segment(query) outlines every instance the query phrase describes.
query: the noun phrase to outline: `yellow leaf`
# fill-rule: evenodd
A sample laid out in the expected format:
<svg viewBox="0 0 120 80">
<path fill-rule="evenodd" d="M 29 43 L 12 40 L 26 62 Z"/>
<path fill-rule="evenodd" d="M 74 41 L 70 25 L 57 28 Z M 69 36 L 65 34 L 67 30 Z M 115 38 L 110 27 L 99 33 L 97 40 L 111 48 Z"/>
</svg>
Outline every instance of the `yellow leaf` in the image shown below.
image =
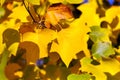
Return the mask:
<svg viewBox="0 0 120 80">
<path fill-rule="evenodd" d="M 113 6 L 107 10 L 106 11 L 105 15 L 107 15 L 100 20 L 104 21 L 108 21 L 106 22 L 111 23 L 114 18 L 119 14 L 120 14 L 120 6 Z"/>
<path fill-rule="evenodd" d="M 48 43 L 49 43 L 56 38 L 56 32 L 52 30 L 48 29 L 44 29 L 42 30 L 38 29 L 37 31 L 36 29 L 36 33 L 30 32 L 24 33 L 22 37 L 22 41 L 31 41 L 37 44 L 38 44 L 38 45 L 40 49 L 40 58 L 47 57 L 48 56 L 48 52 L 47 47 Z"/>
<path fill-rule="evenodd" d="M 19 3 L 15 2 L 12 4 L 17 5 L 19 5 L 13 9 L 11 15 L 10 13 L 9 18 L 18 19 L 22 21 L 20 22 L 28 22 L 27 18 L 29 15 L 27 11 L 23 5 L 20 5 L 23 3 L 17 2 Z"/>
<path fill-rule="evenodd" d="M 80 70 L 90 73 L 94 74 L 92 75 L 95 76 L 96 80 L 107 80 L 107 78 L 105 74 L 99 69 L 97 69 L 94 65 L 90 64 L 90 58 L 85 58 L 87 57 L 83 58 L 80 62 L 81 62 L 81 66 Z"/>
<path fill-rule="evenodd" d="M 66 0 L 49 0 L 50 3 L 61 3 L 65 1 Z"/>
<path fill-rule="evenodd" d="M 15 56 L 16 56 L 16 51 L 17 53 L 19 43 L 17 42 L 14 43 L 10 46 L 8 50 L 11 51 L 9 52 Z"/>
<path fill-rule="evenodd" d="M 96 1 L 92 0 L 90 0 L 90 2 L 89 3 L 85 3 L 85 4 L 79 6 L 78 8 L 81 12 L 82 10 L 82 15 L 79 17 L 83 20 L 81 20 L 82 22 L 83 23 L 89 26 L 98 25 L 99 26 L 100 25 L 100 21 L 99 16 L 100 15 L 96 14 L 96 10 L 98 6 L 97 5 Z"/>
<path fill-rule="evenodd" d="M 52 45 L 51 52 L 55 52 L 54 51 L 58 52 L 60 56 L 66 65 L 67 66 L 69 66 L 70 61 L 75 57 L 76 53 L 78 53 L 80 51 L 84 51 L 86 56 L 90 56 L 89 51 L 87 48 L 87 41 L 89 37 L 87 34 L 90 30 L 88 26 L 85 26 L 85 24 L 81 22 L 81 19 L 77 19 L 71 23 L 69 28 L 61 30 L 62 31 L 58 32 L 57 41 L 58 39 L 58 45 L 57 43 L 53 43 Z"/>
<path fill-rule="evenodd" d="M 112 75 L 114 75 L 120 71 L 120 63 L 115 59 L 110 59 L 112 60 L 101 61 L 99 66 L 97 66 L 95 67 L 99 69 L 103 72 L 107 72 L 111 74 Z M 114 65 L 114 66 L 113 67 L 113 65 Z"/>
<path fill-rule="evenodd" d="M 81 64 L 81 66 L 80 70 L 87 72 L 92 73 L 92 75 L 96 77 L 96 80 L 107 80 L 107 77 L 104 72 L 107 72 L 111 74 L 111 75 L 115 75 L 116 73 L 120 71 L 120 63 L 115 59 L 105 60 L 107 61 L 103 60 L 99 62 L 101 63 L 99 65 L 95 65 L 91 64 L 91 60 L 92 61 L 90 58 L 84 57 L 84 58 L 80 60 Z"/>
</svg>

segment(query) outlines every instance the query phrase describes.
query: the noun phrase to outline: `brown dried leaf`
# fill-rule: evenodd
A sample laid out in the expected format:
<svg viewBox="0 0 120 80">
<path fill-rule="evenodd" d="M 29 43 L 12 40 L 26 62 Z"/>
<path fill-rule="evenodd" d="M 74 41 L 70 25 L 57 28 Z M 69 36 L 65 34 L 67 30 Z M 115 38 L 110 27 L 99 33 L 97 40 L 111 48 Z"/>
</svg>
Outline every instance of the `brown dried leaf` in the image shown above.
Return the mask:
<svg viewBox="0 0 120 80">
<path fill-rule="evenodd" d="M 62 19 L 68 19 L 73 18 L 72 11 L 69 9 L 71 8 L 69 8 L 65 5 L 61 4 L 57 4 L 55 5 L 51 5 L 53 6 L 49 7 L 45 16 L 46 20 L 45 18 L 45 21 L 52 24 L 53 25 L 59 24 L 57 23 Z"/>
<path fill-rule="evenodd" d="M 30 23 L 23 23 L 20 27 L 19 31 L 22 35 L 23 34 L 27 32 L 35 32 L 34 29 L 35 25 Z"/>
<path fill-rule="evenodd" d="M 21 69 L 21 68 L 18 64 L 14 63 L 10 63 L 6 66 L 5 71 L 5 73 L 8 79 L 11 80 L 15 80 L 19 78 L 19 77 L 14 75 L 14 73 Z"/>
<path fill-rule="evenodd" d="M 26 50 L 26 54 L 25 52 L 24 56 L 27 61 L 27 65 L 28 64 L 31 62 L 36 63 L 36 60 L 40 59 L 39 58 L 39 49 L 38 45 L 32 42 L 28 41 L 23 41 L 25 42 L 20 43 L 19 47 L 22 48 Z"/>
</svg>

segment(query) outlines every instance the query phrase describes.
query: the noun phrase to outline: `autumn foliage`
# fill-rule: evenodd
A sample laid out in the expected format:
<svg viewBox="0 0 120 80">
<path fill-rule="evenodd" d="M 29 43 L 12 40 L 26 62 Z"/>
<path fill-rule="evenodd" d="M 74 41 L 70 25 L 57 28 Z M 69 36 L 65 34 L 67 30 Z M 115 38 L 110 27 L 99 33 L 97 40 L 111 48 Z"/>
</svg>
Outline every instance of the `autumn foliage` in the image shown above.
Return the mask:
<svg viewBox="0 0 120 80">
<path fill-rule="evenodd" d="M 0 3 L 0 80 L 120 80 L 120 5 L 120 0 L 1 0 Z"/>
</svg>

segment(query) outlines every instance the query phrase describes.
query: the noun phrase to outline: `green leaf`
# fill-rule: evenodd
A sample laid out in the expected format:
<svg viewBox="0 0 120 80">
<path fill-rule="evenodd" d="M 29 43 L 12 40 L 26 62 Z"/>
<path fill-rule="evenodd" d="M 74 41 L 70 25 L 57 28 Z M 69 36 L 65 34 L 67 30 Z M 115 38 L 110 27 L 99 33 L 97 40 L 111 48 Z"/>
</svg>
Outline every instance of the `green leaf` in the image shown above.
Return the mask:
<svg viewBox="0 0 120 80">
<path fill-rule="evenodd" d="M 70 74 L 67 78 L 67 80 L 90 80 L 91 77 L 90 74 L 84 73 L 86 74 L 79 74 L 81 75 L 74 74 Z"/>
<path fill-rule="evenodd" d="M 109 30 L 105 28 L 101 28 L 100 26 L 94 26 L 90 27 L 91 29 L 90 38 L 93 42 L 102 41 L 110 42 L 109 37 L 110 31 Z"/>
<path fill-rule="evenodd" d="M 78 4 L 84 2 L 84 0 L 67 0 L 65 1 L 71 4 Z"/>
<path fill-rule="evenodd" d="M 40 5 L 40 0 L 27 0 L 28 2 L 34 5 Z"/>
<path fill-rule="evenodd" d="M 4 4 L 5 0 L 0 0 L 0 6 L 2 6 Z"/>
<path fill-rule="evenodd" d="M 107 42 L 97 42 L 92 46 L 92 50 L 93 56 L 97 58 L 98 59 L 102 58 L 100 57 L 109 58 L 109 56 L 115 54 L 114 49 L 113 49 L 111 44 Z"/>
<path fill-rule="evenodd" d="M 5 12 L 4 8 L 0 7 L 0 19 L 3 15 L 4 17 Z"/>
<path fill-rule="evenodd" d="M 3 52 L 2 51 L 2 56 L 0 60 L 1 60 L 0 63 L 0 78 L 3 80 L 8 80 L 5 74 L 5 71 L 4 71 L 7 63 L 10 52 L 11 51 L 9 51 L 5 48 Z"/>
<path fill-rule="evenodd" d="M 93 77 L 94 75 L 96 79 L 94 80 L 107 80 L 107 78 L 105 74 L 98 68 L 96 68 L 96 66 L 91 64 L 90 60 L 91 61 L 93 60 L 87 57 L 84 57 L 84 58 L 80 60 L 81 64 L 81 66 L 80 70 L 84 72 L 84 71 L 90 73 L 92 73 Z M 89 61 L 90 62 L 88 62 L 88 61 Z M 85 65 L 85 63 L 86 63 L 86 64 Z"/>
</svg>

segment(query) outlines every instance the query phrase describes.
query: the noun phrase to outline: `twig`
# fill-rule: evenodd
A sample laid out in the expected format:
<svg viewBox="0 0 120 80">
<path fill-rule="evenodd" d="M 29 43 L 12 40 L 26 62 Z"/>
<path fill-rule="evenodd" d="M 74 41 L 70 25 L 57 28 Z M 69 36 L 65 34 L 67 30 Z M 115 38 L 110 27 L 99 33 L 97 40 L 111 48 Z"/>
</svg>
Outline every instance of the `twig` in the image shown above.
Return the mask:
<svg viewBox="0 0 120 80">
<path fill-rule="evenodd" d="M 33 21 L 33 22 L 38 23 L 34 18 L 31 13 L 29 9 L 29 5 L 27 9 L 27 6 L 25 4 L 24 0 L 22 0 L 23 4 L 31 17 Z"/>
</svg>

